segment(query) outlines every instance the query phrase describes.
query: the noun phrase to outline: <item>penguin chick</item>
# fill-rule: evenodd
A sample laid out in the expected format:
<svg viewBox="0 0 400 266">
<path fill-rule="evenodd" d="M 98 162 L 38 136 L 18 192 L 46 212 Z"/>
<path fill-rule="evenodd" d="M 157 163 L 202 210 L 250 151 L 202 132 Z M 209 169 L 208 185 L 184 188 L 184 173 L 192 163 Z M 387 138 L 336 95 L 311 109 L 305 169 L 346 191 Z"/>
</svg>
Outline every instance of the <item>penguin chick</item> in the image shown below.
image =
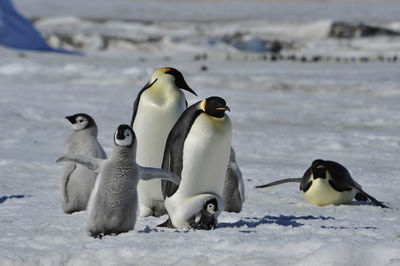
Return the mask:
<svg viewBox="0 0 400 266">
<path fill-rule="evenodd" d="M 165 67 L 156 70 L 152 75 L 149 81 L 139 93 L 134 103 L 131 125 L 137 137 L 137 154 L 136 159 L 138 164 L 148 167 L 161 167 L 166 139 L 172 127 L 186 108 L 187 104 L 183 90 L 196 94 L 187 84 L 181 72 L 171 67 Z M 164 200 L 161 189 L 161 180 L 150 180 L 148 181 L 140 180 L 138 186 L 139 214 L 141 217 L 152 216 L 160 216 L 166 213 L 164 205 Z"/>
<path fill-rule="evenodd" d="M 216 226 L 217 221 L 215 215 L 218 211 L 218 203 L 216 198 L 213 198 L 207 201 L 206 201 L 201 211 L 195 215 L 191 224 L 191 228 L 195 229 L 210 230 L 215 228 Z"/>
<path fill-rule="evenodd" d="M 156 178 L 165 179 L 175 183 L 179 183 L 179 177 L 164 170 L 154 168 L 142 167 L 136 164 L 136 139 L 133 130 L 127 125 L 120 125 L 117 129 L 114 136 L 114 147 L 110 158 L 105 160 L 74 154 L 69 154 L 61 156 L 57 161 L 72 161 L 83 165 L 90 169 L 99 173 L 95 186 L 89 200 L 88 209 L 87 232 L 94 237 L 100 237 L 110 234 L 116 235 L 133 229 L 136 221 L 137 205 L 137 186 L 139 179 L 148 180 Z"/>
<path fill-rule="evenodd" d="M 86 210 L 90 195 L 95 183 L 97 173 L 73 162 L 65 162 L 62 173 L 60 187 L 62 198 L 62 210 L 68 214 L 78 211 Z M 97 158 L 105 159 L 106 155 L 102 147 L 97 140 L 98 128 L 93 118 L 87 114 L 83 113 L 80 113 L 65 117 L 72 125 L 73 131 L 68 137 L 65 143 L 65 153 L 74 154 L 80 154 Z"/>
<path fill-rule="evenodd" d="M 234 212 L 238 213 L 242 210 L 242 206 L 245 200 L 245 194 L 244 185 L 243 181 L 242 174 L 237 163 L 234 149 L 231 147 L 229 164 L 227 169 L 224 183 L 223 198 L 225 205 L 224 211 L 230 212 Z"/>
<path fill-rule="evenodd" d="M 304 174 L 302 178 L 292 178 L 280 180 L 264 185 L 256 186 L 256 188 L 263 188 L 290 182 L 296 182 L 300 183 L 300 189 L 303 196 L 309 203 L 320 206 L 324 206 L 332 204 L 336 205 L 350 203 L 355 198 L 358 200 L 364 200 L 368 199 L 377 205 L 384 208 L 389 208 L 364 191 L 358 183 L 354 181 L 349 172 L 345 167 L 338 163 L 333 161 L 326 161 L 319 159 L 314 161 Z"/>
<path fill-rule="evenodd" d="M 181 182 L 179 187 L 169 182 L 163 181 L 163 192 L 166 197 L 164 203 L 168 213 L 171 223 L 174 228 L 190 228 L 190 219 L 196 214 L 200 212 L 206 201 L 212 198 L 218 198 L 222 203 L 218 205 L 218 211 L 215 216 L 215 220 L 223 210 L 223 203 L 222 198 L 225 176 L 227 169 L 231 147 L 232 127 L 229 116 L 225 112 L 230 110 L 226 104 L 225 100 L 219 97 L 210 97 L 193 105 L 185 110 L 172 129 L 167 140 L 163 161 L 162 168 L 172 172 L 181 177 Z"/>
</svg>

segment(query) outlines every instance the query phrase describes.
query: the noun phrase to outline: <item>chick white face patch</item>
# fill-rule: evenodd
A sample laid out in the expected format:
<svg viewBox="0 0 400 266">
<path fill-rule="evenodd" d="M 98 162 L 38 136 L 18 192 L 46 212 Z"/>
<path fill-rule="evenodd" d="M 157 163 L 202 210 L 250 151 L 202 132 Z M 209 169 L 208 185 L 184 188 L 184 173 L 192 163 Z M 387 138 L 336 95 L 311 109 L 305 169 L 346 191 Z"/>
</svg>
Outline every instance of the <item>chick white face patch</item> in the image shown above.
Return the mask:
<svg viewBox="0 0 400 266">
<path fill-rule="evenodd" d="M 87 120 L 88 119 L 82 116 L 78 116 L 75 120 L 75 123 L 73 124 L 72 125 L 73 130 L 77 130 L 76 131 L 84 129 L 88 125 L 89 121 Z"/>
<path fill-rule="evenodd" d="M 213 214 L 216 212 L 215 209 L 215 205 L 212 203 L 208 203 L 206 209 L 208 213 Z"/>
<path fill-rule="evenodd" d="M 127 146 L 131 145 L 133 140 L 133 136 L 132 132 L 128 129 L 125 129 L 123 134 L 124 138 L 122 139 L 118 139 L 118 130 L 115 134 L 115 143 L 120 146 Z"/>
</svg>

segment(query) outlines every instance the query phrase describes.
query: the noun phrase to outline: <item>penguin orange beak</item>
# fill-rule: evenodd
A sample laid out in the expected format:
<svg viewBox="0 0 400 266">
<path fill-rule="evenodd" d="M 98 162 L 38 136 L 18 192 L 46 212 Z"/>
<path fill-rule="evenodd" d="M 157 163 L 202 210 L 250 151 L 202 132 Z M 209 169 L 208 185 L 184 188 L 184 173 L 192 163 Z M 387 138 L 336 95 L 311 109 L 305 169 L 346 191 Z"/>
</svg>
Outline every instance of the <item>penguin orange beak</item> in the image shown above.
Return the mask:
<svg viewBox="0 0 400 266">
<path fill-rule="evenodd" d="M 172 69 L 169 67 L 165 67 L 160 69 L 165 73 L 166 73 Z"/>
<path fill-rule="evenodd" d="M 227 106 L 223 106 L 225 107 L 219 107 L 215 109 L 218 110 L 222 110 L 227 111 L 231 111 L 229 107 Z"/>
</svg>

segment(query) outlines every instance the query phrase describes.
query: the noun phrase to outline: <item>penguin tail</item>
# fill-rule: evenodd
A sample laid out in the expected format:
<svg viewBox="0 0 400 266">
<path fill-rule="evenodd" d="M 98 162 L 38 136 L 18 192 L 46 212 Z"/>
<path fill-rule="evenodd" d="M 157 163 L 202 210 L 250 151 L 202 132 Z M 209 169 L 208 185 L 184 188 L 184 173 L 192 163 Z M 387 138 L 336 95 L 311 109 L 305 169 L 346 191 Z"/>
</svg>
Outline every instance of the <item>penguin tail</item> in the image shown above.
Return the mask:
<svg viewBox="0 0 400 266">
<path fill-rule="evenodd" d="M 359 201 L 365 201 L 369 200 L 376 204 L 376 205 L 381 207 L 384 208 L 389 208 L 389 207 L 385 205 L 381 202 L 376 199 L 372 196 L 367 193 L 360 188 L 356 188 L 357 192 L 358 191 L 355 197 L 356 200 Z"/>
<path fill-rule="evenodd" d="M 300 183 L 302 182 L 302 178 L 287 178 L 289 179 L 284 179 L 272 182 L 267 184 L 255 186 L 255 188 L 262 188 L 269 187 L 285 183 L 289 183 L 293 182 Z"/>
<path fill-rule="evenodd" d="M 158 227 L 173 228 L 174 228 L 170 219 L 169 217 L 166 221 L 156 226 Z"/>
</svg>

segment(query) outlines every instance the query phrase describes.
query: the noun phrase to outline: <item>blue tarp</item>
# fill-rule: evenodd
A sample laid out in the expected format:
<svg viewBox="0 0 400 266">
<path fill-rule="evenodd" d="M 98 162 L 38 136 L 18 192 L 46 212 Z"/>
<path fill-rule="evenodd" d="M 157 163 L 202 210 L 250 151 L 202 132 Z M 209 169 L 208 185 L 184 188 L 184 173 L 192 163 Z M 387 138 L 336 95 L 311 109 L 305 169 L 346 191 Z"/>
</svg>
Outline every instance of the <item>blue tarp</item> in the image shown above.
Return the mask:
<svg viewBox="0 0 400 266">
<path fill-rule="evenodd" d="M 16 10 L 11 0 L 0 0 L 0 44 L 11 48 L 20 49 L 54 52 L 74 54 L 80 54 L 79 52 L 73 51 L 69 51 L 62 49 L 56 49 L 49 46 L 38 31 L 34 27 L 33 25 Z"/>
</svg>

